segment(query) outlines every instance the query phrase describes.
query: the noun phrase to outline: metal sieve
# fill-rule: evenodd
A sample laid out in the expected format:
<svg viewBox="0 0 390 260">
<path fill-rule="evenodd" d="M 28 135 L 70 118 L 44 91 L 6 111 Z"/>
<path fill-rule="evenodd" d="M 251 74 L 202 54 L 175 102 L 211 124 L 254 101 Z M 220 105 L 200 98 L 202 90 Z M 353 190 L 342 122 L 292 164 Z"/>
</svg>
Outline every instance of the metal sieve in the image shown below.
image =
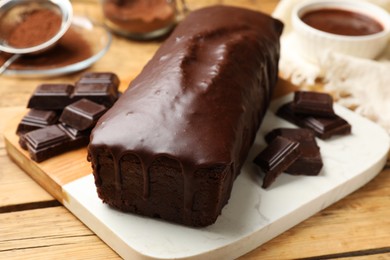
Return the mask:
<svg viewBox="0 0 390 260">
<path fill-rule="evenodd" d="M 72 6 L 69 0 L 0 0 L 0 51 L 13 54 L 0 68 L 0 74 L 11 64 L 23 54 L 34 54 L 42 52 L 50 48 L 63 36 L 70 26 L 73 14 Z M 56 34 L 48 40 L 34 46 L 23 47 L 23 48 L 10 45 L 7 40 L 9 34 L 28 14 L 43 9 L 48 9 L 58 14 L 61 18 L 61 24 L 60 28 Z"/>
<path fill-rule="evenodd" d="M 73 13 L 72 5 L 69 0 L 5 0 L 0 2 L 0 50 L 8 53 L 21 54 L 34 53 L 48 48 L 54 44 L 63 36 L 70 26 Z M 38 45 L 24 48 L 19 48 L 9 45 L 7 41 L 7 34 L 12 28 L 23 20 L 24 15 L 40 9 L 49 9 L 59 14 L 62 20 L 60 29 L 52 38 Z"/>
</svg>

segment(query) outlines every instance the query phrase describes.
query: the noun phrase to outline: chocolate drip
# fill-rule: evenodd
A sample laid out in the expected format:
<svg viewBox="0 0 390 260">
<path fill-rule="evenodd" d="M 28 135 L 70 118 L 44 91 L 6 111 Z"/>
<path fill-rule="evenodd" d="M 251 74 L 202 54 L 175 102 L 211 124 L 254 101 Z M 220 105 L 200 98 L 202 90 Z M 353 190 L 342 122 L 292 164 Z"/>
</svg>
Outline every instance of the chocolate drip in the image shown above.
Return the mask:
<svg viewBox="0 0 390 260">
<path fill-rule="evenodd" d="M 120 197 L 121 197 L 122 185 L 122 175 L 121 168 L 120 164 L 121 156 L 117 156 L 118 154 L 112 151 L 111 150 L 111 155 L 113 158 L 114 164 L 115 182 L 116 191 L 118 192 Z"/>
<path fill-rule="evenodd" d="M 181 165 L 182 169 L 183 176 L 184 182 L 183 181 L 184 186 L 183 188 L 184 192 L 184 196 L 183 203 L 184 203 L 183 207 L 184 209 L 183 214 L 183 218 L 185 223 L 190 223 L 191 221 L 191 217 L 192 209 L 194 198 L 194 191 L 195 183 L 194 172 L 190 172 L 192 171 L 194 167 L 189 166 L 185 165 Z"/>
<path fill-rule="evenodd" d="M 150 175 L 149 170 L 151 165 L 154 159 L 143 156 L 140 160 L 142 169 L 143 177 L 143 197 L 146 201 L 147 200 L 150 194 Z"/>
</svg>

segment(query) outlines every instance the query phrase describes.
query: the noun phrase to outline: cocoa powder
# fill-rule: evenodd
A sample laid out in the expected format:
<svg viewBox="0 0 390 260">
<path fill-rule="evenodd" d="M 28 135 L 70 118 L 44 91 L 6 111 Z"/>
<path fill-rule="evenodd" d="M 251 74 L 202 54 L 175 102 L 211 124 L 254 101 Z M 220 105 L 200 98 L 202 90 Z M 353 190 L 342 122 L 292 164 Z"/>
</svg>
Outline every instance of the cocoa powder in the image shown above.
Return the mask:
<svg viewBox="0 0 390 260">
<path fill-rule="evenodd" d="M 36 10 L 30 13 L 25 14 L 21 22 L 15 26 L 8 36 L 7 39 L 8 44 L 14 47 L 19 48 L 23 48 L 35 46 L 43 43 L 49 40 L 54 36 L 55 36 L 60 29 L 62 20 L 60 15 L 48 9 L 39 9 L 41 10 Z"/>
<path fill-rule="evenodd" d="M 74 29 L 75 28 L 70 27 L 70 28 L 54 47 L 44 52 L 37 55 L 25 55 L 20 58 L 14 63 L 10 67 L 10 69 L 31 69 L 35 70 L 44 69 L 56 68 L 61 67 L 79 62 L 84 60 L 92 56 L 93 52 L 91 46 L 83 37 L 79 32 Z M 11 55 L 2 53 L 0 56 L 0 64 L 3 64 Z"/>
</svg>

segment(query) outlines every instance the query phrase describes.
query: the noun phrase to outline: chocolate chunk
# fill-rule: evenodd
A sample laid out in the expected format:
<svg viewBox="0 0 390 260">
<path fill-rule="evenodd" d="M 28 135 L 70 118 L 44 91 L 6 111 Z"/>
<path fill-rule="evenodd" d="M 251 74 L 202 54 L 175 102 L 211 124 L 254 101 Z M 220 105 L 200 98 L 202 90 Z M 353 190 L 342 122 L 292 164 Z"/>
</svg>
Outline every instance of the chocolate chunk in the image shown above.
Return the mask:
<svg viewBox="0 0 390 260">
<path fill-rule="evenodd" d="M 285 104 L 279 108 L 276 114 L 282 118 L 286 120 L 303 128 L 307 128 L 313 130 L 318 137 L 322 139 L 327 139 L 335 135 L 345 135 L 351 133 L 351 125 L 344 119 L 337 115 L 332 117 L 307 116 L 295 114 L 292 108 L 292 102 L 288 102 L 290 103 Z"/>
<path fill-rule="evenodd" d="M 88 143 L 88 137 L 71 138 L 59 125 L 52 125 L 46 127 L 35 130 L 28 133 L 24 136 L 30 156 L 33 160 L 37 162 L 41 162 L 45 160 L 55 156 L 71 150 L 77 148 L 84 146 Z"/>
<path fill-rule="evenodd" d="M 117 90 L 120 82 L 118 77 L 116 74 L 109 72 L 86 72 L 88 73 L 84 73 L 77 83 L 109 83 L 113 85 Z"/>
<path fill-rule="evenodd" d="M 309 91 L 296 91 L 294 95 L 294 99 L 292 104 L 292 108 L 295 114 L 299 114 L 316 116 L 329 117 L 334 117 L 335 115 L 333 108 L 333 99 L 329 94 Z"/>
<path fill-rule="evenodd" d="M 26 134 L 25 137 L 27 144 L 28 150 L 31 158 L 35 161 L 40 162 L 54 156 L 67 151 L 68 147 L 66 144 L 70 141 L 70 137 L 56 125 L 52 125 L 47 127 L 32 131 Z"/>
<path fill-rule="evenodd" d="M 59 120 L 59 121 L 68 125 L 80 131 L 85 130 L 94 126 L 100 117 L 106 110 L 105 106 L 96 103 L 92 101 L 85 99 L 80 100 L 67 106 L 63 111 Z"/>
<path fill-rule="evenodd" d="M 118 98 L 118 92 L 116 87 L 112 84 L 108 82 L 78 82 L 75 87 L 73 95 L 73 100 L 76 101 L 85 98 L 100 104 L 102 104 L 107 107 L 111 107 Z"/>
<path fill-rule="evenodd" d="M 301 153 L 300 148 L 299 142 L 293 141 L 289 139 L 279 136 L 278 136 L 253 160 L 265 173 L 265 178 L 264 176 L 262 187 L 267 188 L 273 183 L 278 176 L 297 160 Z"/>
<path fill-rule="evenodd" d="M 20 134 L 22 135 L 19 135 L 19 140 L 18 142 L 21 148 L 25 150 L 26 150 L 28 149 L 27 144 L 27 140 L 26 142 L 24 134 Z"/>
<path fill-rule="evenodd" d="M 31 109 L 18 126 L 17 133 L 19 136 L 19 144 L 24 149 L 28 149 L 32 159 L 38 162 L 42 161 L 59 154 L 88 144 L 91 129 L 96 123 L 99 117 L 105 112 L 107 107 L 111 107 L 118 98 L 120 94 L 118 91 L 119 83 L 119 78 L 113 73 L 108 72 L 98 73 L 94 72 L 92 73 L 85 73 L 80 79 L 75 86 L 67 84 L 43 84 L 38 86 L 29 100 L 28 105 Z M 62 110 L 61 121 L 65 124 L 58 124 L 58 116 Z"/>
<path fill-rule="evenodd" d="M 65 84 L 43 84 L 38 86 L 33 94 L 30 99 L 27 106 L 28 108 L 32 108 L 44 110 L 55 110 L 62 109 L 66 106 L 73 102 L 72 101 L 71 97 L 74 87 L 73 85 Z"/>
<path fill-rule="evenodd" d="M 312 130 L 301 128 L 297 129 L 289 128 L 277 128 L 270 132 L 265 136 L 266 143 L 271 143 L 278 135 L 291 140 L 300 143 L 301 156 L 286 169 L 285 172 L 294 175 L 307 175 L 311 176 L 318 175 L 322 168 L 323 164 L 319 148 L 316 142 L 314 133 Z"/>
<path fill-rule="evenodd" d="M 79 148 L 88 145 L 89 141 L 90 134 L 92 129 L 89 129 L 81 131 L 74 128 L 68 125 L 62 123 L 57 126 L 62 130 L 71 138 L 71 139 L 70 143 L 65 144 L 69 146 L 69 150 Z"/>
<path fill-rule="evenodd" d="M 72 139 L 85 138 L 89 139 L 89 135 L 90 135 L 92 129 L 89 129 L 81 131 L 74 128 L 68 125 L 62 123 L 58 125 L 61 129 L 67 133 Z"/>
<path fill-rule="evenodd" d="M 30 99 L 27 107 L 31 108 L 49 110 L 59 110 L 70 104 L 83 98 L 88 99 L 97 103 L 105 105 L 107 107 L 111 107 L 118 98 L 119 77 L 113 73 L 106 72 L 102 73 L 87 73 L 77 82 L 76 87 L 68 84 L 43 84 L 37 87 Z"/>
<path fill-rule="evenodd" d="M 23 117 L 17 128 L 17 129 L 16 133 L 19 135 L 24 134 L 30 131 L 44 127 L 49 125 L 54 124 L 57 122 L 58 116 L 56 112 L 51 110 L 44 110 L 30 109 L 27 114 Z"/>
</svg>

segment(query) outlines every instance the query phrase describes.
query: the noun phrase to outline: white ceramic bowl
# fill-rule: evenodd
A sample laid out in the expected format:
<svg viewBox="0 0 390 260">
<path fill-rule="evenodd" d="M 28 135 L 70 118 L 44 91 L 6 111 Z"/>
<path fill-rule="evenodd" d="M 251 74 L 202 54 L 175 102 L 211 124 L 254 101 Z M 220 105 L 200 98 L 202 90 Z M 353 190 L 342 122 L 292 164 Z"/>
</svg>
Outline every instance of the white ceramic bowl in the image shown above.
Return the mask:
<svg viewBox="0 0 390 260">
<path fill-rule="evenodd" d="M 328 50 L 358 57 L 372 59 L 376 58 L 384 49 L 387 46 L 390 35 L 390 16 L 388 12 L 378 6 L 365 2 L 350 0 L 333 1 L 330 0 L 326 1 L 310 1 L 302 3 L 294 8 L 292 15 L 292 22 L 294 30 L 296 34 L 299 47 L 302 56 L 311 61 L 317 62 L 323 53 Z M 363 36 L 347 36 L 329 33 L 316 29 L 303 22 L 300 18 L 308 12 L 321 9 L 339 9 L 362 14 L 367 16 L 377 21 L 383 26 L 383 30 L 377 33 Z"/>
</svg>

